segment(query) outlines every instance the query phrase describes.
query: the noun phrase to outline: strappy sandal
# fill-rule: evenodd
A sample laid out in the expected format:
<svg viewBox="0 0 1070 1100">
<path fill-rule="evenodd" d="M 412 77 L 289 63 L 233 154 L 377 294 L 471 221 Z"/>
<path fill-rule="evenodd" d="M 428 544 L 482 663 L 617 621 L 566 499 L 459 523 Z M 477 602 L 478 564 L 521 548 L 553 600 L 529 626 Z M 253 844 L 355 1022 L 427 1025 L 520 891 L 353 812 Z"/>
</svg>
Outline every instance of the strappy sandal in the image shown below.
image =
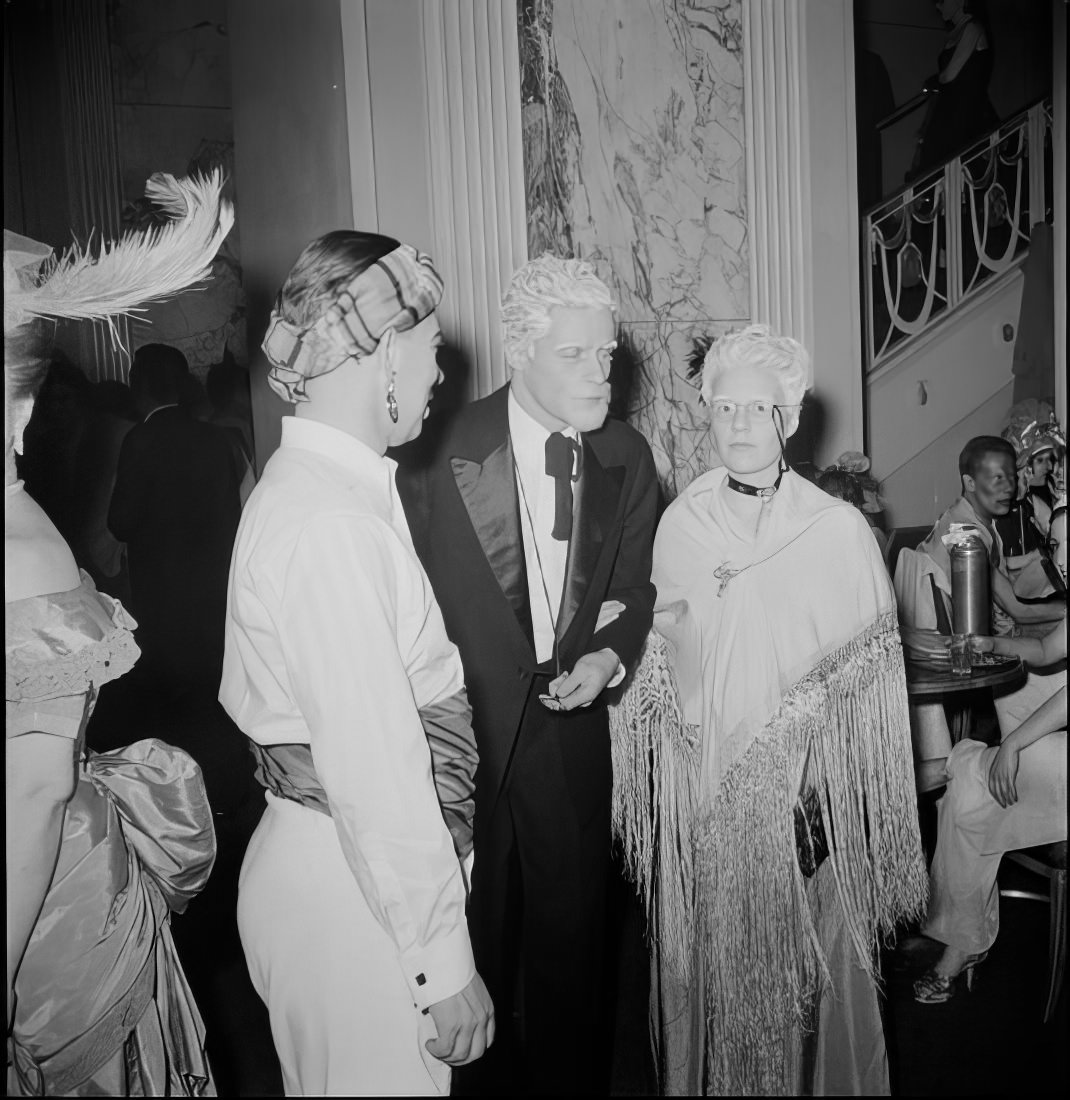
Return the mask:
<svg viewBox="0 0 1070 1100">
<path fill-rule="evenodd" d="M 972 992 L 972 988 L 975 969 L 986 959 L 988 951 L 968 956 L 962 968 L 957 974 L 950 976 L 941 975 L 931 968 L 914 982 L 914 998 L 918 1003 L 927 1004 L 945 1003 L 954 996 L 959 979 L 963 979 L 967 992 Z"/>
</svg>

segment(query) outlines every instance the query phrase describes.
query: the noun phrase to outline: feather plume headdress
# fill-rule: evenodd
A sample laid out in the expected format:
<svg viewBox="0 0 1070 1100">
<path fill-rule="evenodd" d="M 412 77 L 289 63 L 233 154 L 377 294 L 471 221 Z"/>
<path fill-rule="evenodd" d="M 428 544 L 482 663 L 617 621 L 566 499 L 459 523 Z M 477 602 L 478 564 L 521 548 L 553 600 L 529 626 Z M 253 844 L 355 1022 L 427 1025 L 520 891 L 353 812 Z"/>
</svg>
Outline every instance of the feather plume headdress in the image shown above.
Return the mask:
<svg viewBox="0 0 1070 1100">
<path fill-rule="evenodd" d="M 167 298 L 208 277 L 213 257 L 234 223 L 233 204 L 222 198 L 223 174 L 219 168 L 208 175 L 180 179 L 157 172 L 146 185 L 146 196 L 176 217 L 174 221 L 139 232 L 126 234 L 115 242 L 102 242 L 99 257 L 76 245 L 45 269 L 40 279 L 19 278 L 16 272 L 21 258 L 25 269 L 25 256 L 42 257 L 22 246 L 9 262 L 9 244 L 5 235 L 5 277 L 4 322 L 5 335 L 37 319 L 101 320 L 113 326 L 113 317 L 140 311 L 146 302 Z M 37 244 L 20 237 L 21 246 Z"/>
<path fill-rule="evenodd" d="M 1003 438 L 1012 443 L 1018 455 L 1019 468 L 1026 466 L 1032 458 L 1046 450 L 1053 450 L 1058 454 L 1065 451 L 1066 439 L 1052 406 L 1046 401 L 1027 399 L 1014 405 L 1009 411 L 1007 424 L 1002 433 Z"/>
</svg>

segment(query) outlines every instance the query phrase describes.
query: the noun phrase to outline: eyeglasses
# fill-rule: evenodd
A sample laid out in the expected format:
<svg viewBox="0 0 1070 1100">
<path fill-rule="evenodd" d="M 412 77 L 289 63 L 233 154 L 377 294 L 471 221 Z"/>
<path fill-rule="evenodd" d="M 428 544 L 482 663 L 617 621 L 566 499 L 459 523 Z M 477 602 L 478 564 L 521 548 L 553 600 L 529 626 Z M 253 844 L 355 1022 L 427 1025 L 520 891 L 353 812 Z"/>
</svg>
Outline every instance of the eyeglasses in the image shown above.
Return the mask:
<svg viewBox="0 0 1070 1100">
<path fill-rule="evenodd" d="M 734 419 L 738 409 L 743 409 L 751 420 L 762 423 L 771 421 L 775 410 L 779 409 L 798 408 L 799 405 L 778 404 L 767 400 L 755 400 L 745 403 L 741 403 L 721 398 L 715 398 L 709 405 L 712 418 L 719 421 L 729 421 Z"/>
</svg>

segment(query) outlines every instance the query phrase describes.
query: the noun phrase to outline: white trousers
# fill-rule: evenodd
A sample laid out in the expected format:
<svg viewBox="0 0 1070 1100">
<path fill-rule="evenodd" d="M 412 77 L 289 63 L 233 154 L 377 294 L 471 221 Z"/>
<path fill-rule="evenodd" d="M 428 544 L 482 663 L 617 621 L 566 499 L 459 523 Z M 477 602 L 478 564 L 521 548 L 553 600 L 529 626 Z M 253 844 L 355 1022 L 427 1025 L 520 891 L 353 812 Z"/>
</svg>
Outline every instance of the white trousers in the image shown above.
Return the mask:
<svg viewBox="0 0 1070 1100">
<path fill-rule="evenodd" d="M 448 1095 L 450 1068 L 427 1053 L 423 1043 L 437 1035 L 432 1019 L 416 1008 L 396 956 L 394 943 L 372 914 L 342 852 L 332 818 L 267 793 L 267 808 L 250 842 L 239 879 L 238 925 L 252 984 L 266 1004 L 287 1095 Z"/>
<path fill-rule="evenodd" d="M 937 844 L 930 870 L 930 908 L 924 932 L 929 937 L 971 954 L 988 950 L 995 941 L 999 926 L 998 870 L 1003 853 L 1067 839 L 1067 753 L 1066 731 L 1049 734 L 1021 751 L 1016 782 L 1017 802 L 1004 809 L 989 792 L 988 775 L 999 748 L 965 738 L 953 749 L 947 764 L 949 780 L 946 792 L 938 804 Z"/>
</svg>

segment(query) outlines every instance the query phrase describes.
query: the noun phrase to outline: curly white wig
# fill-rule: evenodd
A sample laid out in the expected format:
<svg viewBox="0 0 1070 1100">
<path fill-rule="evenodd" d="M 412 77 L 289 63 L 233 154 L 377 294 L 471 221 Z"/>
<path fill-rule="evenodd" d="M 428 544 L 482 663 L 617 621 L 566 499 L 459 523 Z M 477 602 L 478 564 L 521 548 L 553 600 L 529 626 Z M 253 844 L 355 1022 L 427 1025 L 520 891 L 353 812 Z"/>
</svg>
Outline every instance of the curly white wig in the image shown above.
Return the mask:
<svg viewBox="0 0 1070 1100">
<path fill-rule="evenodd" d="M 804 394 L 812 385 L 811 359 L 804 346 L 792 338 L 779 336 L 767 325 L 753 324 L 739 331 L 726 334 L 713 343 L 704 357 L 701 393 L 707 404 L 713 399 L 716 378 L 722 372 L 743 366 L 761 368 L 772 372 L 777 378 L 784 394 L 784 404 L 800 405 Z"/>
<path fill-rule="evenodd" d="M 548 252 L 530 261 L 515 272 L 502 299 L 501 312 L 504 345 L 507 363 L 512 367 L 523 361 L 531 344 L 546 334 L 551 324 L 550 311 L 556 307 L 575 308 L 616 308 L 610 290 L 597 276 L 592 265 L 582 260 L 557 258 Z"/>
</svg>

